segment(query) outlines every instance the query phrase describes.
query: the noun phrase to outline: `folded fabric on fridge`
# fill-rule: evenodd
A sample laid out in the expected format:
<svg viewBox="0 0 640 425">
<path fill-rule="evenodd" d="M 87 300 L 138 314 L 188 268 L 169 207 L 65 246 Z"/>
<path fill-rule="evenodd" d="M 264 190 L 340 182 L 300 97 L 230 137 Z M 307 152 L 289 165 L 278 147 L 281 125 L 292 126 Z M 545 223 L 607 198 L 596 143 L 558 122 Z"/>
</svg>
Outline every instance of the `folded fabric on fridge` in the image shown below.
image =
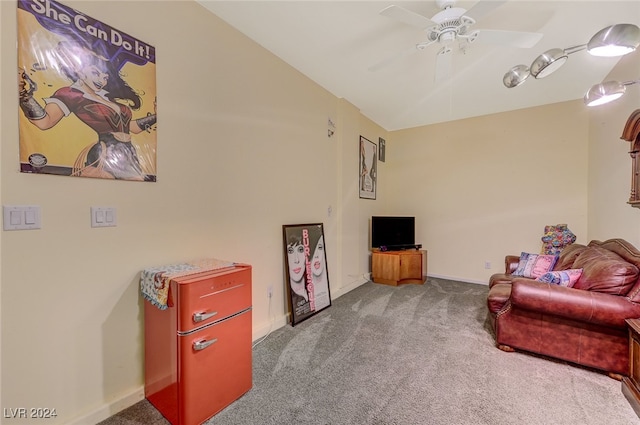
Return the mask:
<svg viewBox="0 0 640 425">
<path fill-rule="evenodd" d="M 175 278 L 203 272 L 218 270 L 229 267 L 233 267 L 236 263 L 229 261 L 210 258 L 206 259 L 148 268 L 141 272 L 140 283 L 140 289 L 143 297 L 161 310 L 168 309 L 168 304 L 170 281 Z"/>
</svg>

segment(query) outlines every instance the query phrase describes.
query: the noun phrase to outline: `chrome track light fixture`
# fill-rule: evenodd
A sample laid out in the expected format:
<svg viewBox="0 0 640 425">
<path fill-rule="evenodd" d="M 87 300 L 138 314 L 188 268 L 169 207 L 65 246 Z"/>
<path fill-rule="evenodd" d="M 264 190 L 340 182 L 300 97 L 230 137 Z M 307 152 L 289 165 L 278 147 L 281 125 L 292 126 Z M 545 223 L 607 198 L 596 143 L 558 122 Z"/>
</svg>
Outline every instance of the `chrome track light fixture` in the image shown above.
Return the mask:
<svg viewBox="0 0 640 425">
<path fill-rule="evenodd" d="M 587 44 L 579 45 L 563 49 L 555 48 L 548 50 L 537 57 L 528 68 L 526 65 L 517 65 L 510 69 L 503 77 L 503 83 L 508 88 L 516 87 L 522 84 L 530 75 L 537 79 L 543 78 L 553 73 L 565 63 L 569 55 L 585 49 L 594 56 L 609 57 L 621 56 L 633 52 L 640 44 L 640 28 L 632 24 L 617 24 L 604 28 L 596 33 Z"/>
<path fill-rule="evenodd" d="M 584 103 L 588 106 L 596 106 L 611 102 L 621 97 L 625 94 L 627 86 L 640 83 L 640 79 L 638 80 L 633 80 L 625 82 L 609 81 L 594 85 L 587 92 L 584 96 Z"/>
</svg>

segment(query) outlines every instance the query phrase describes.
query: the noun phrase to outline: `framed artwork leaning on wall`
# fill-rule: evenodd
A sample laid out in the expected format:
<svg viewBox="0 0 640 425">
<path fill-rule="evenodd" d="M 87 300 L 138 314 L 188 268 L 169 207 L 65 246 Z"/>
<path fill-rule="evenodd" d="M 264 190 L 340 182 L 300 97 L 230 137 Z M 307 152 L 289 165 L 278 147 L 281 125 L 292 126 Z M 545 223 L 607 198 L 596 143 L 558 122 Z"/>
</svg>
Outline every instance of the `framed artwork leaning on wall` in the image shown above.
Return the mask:
<svg viewBox="0 0 640 425">
<path fill-rule="evenodd" d="M 285 252 L 286 290 L 292 327 L 305 320 L 331 305 L 331 301 L 325 247 L 323 227 L 322 223 L 283 225 L 283 242 Z"/>
</svg>

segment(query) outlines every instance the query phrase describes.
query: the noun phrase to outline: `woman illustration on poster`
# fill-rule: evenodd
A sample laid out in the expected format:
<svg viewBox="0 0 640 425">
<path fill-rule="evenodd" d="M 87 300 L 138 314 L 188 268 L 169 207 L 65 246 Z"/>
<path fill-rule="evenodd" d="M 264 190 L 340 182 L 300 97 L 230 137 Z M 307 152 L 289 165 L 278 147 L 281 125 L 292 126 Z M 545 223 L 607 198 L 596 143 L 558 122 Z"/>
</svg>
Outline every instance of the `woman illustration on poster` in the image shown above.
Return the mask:
<svg viewBox="0 0 640 425">
<path fill-rule="evenodd" d="M 324 237 L 322 232 L 316 232 L 315 238 L 317 242 L 311 246 L 315 246 L 315 247 L 311 261 L 311 266 L 313 286 L 314 292 L 315 306 L 317 310 L 321 309 L 329 305 L 330 298 L 329 295 L 329 288 L 326 263 L 326 258 L 324 244 Z"/>
<path fill-rule="evenodd" d="M 132 110 L 138 110 L 141 106 L 140 96 L 123 80 L 119 72 L 110 62 L 77 43 L 69 42 L 60 42 L 55 50 L 55 54 L 57 69 L 71 81 L 71 85 L 59 89 L 49 98 L 44 99 L 45 107 L 41 106 L 33 95 L 37 88 L 24 69 L 19 69 L 19 104 L 24 114 L 31 124 L 42 130 L 49 130 L 71 113 L 96 132 L 98 138 L 81 151 L 74 165 L 72 175 L 90 177 L 132 180 L 145 180 L 145 174 L 142 169 L 136 148 L 131 142 L 131 133 L 136 134 L 149 130 L 156 124 L 155 103 L 154 113 L 137 119 L 132 119 Z"/>
<path fill-rule="evenodd" d="M 306 288 L 306 281 L 305 277 L 306 273 L 306 260 L 304 247 L 301 233 L 290 234 L 287 240 L 287 259 L 289 275 L 289 283 L 291 291 L 291 299 L 292 309 L 296 317 L 303 316 L 310 313 L 309 295 Z"/>
</svg>

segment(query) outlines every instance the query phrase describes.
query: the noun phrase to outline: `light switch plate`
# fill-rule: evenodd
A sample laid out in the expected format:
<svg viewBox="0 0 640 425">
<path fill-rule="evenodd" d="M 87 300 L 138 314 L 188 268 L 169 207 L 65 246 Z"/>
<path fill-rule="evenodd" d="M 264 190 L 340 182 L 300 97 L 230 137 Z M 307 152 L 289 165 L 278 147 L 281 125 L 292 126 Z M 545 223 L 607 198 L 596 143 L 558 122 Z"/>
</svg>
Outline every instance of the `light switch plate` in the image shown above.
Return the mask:
<svg viewBox="0 0 640 425">
<path fill-rule="evenodd" d="M 91 227 L 114 227 L 117 225 L 117 221 L 116 208 L 112 207 L 91 207 Z"/>
<path fill-rule="evenodd" d="M 40 206 L 13 205 L 3 205 L 3 230 L 24 230 L 41 229 L 41 215 Z"/>
</svg>

